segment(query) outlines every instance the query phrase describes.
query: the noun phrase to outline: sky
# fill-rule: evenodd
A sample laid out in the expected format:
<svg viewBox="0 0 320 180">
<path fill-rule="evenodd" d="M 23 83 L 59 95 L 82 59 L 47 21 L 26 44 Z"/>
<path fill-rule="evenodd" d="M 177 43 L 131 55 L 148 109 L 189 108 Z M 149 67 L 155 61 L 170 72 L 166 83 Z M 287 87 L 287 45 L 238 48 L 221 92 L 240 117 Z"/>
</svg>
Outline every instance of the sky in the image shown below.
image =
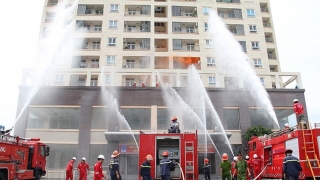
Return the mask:
<svg viewBox="0 0 320 180">
<path fill-rule="evenodd" d="M 320 109 L 317 105 L 320 100 L 320 50 L 319 46 L 320 38 L 320 12 L 318 9 L 320 6 L 320 0 L 270 0 L 272 15 L 280 62 L 281 72 L 301 72 L 303 87 L 306 91 L 305 93 L 309 118 L 311 122 L 320 122 Z M 3 0 L 0 10 L 0 20 L 2 24 L 0 31 L 0 59 L 3 64 L 0 68 L 1 73 L 0 80 L 2 86 L 0 89 L 0 106 L 1 110 L 0 117 L 0 124 L 10 127 L 14 125 L 19 92 L 19 87 L 22 75 L 23 68 L 32 68 L 34 65 L 34 61 L 36 54 L 42 15 L 44 0 Z"/>
</svg>

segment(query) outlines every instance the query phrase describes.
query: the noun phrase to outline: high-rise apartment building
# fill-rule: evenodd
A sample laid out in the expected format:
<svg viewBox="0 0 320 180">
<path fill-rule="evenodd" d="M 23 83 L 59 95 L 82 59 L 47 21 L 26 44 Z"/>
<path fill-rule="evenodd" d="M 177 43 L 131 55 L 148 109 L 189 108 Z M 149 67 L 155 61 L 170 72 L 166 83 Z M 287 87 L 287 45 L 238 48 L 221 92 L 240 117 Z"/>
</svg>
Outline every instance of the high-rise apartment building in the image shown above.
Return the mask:
<svg viewBox="0 0 320 180">
<path fill-rule="evenodd" d="M 27 96 L 31 89 L 22 82 L 18 108 L 18 112 L 23 111 L 16 130 L 20 135 L 28 137 L 39 137 L 52 148 L 48 160 L 48 168 L 58 174 L 57 169 L 63 169 L 70 158 L 77 155 L 78 159 L 85 156 L 92 167 L 98 154 L 110 155 L 113 150 L 117 149 L 121 150 L 120 163 L 122 176 L 137 178 L 138 156 L 132 138 L 120 133 L 128 130 L 111 115 L 103 101 L 103 88 L 95 86 L 103 86 L 117 98 L 120 112 L 125 117 L 136 137 L 140 130 L 147 131 L 167 132 L 170 116 L 178 116 L 179 121 L 188 131 L 188 123 L 183 120 L 188 118 L 184 113 L 170 114 L 162 96 L 157 74 L 160 73 L 163 81 L 167 82 L 179 92 L 182 92 L 187 83 L 188 72 L 186 62 L 192 62 L 196 67 L 211 100 L 220 118 L 234 152 L 244 151 L 245 143 L 242 136 L 249 127 L 261 125 L 274 129 L 279 128 L 259 114 L 259 109 L 254 102 L 243 102 L 244 92 L 233 91 L 232 93 L 226 90 L 232 80 L 224 71 L 221 63 L 216 60 L 212 38 L 209 29 L 216 27 L 208 22 L 210 10 L 215 10 L 239 43 L 248 57 L 247 61 L 257 74 L 269 95 L 281 128 L 287 121 L 295 126 L 295 116 L 292 109 L 292 100 L 296 98 L 305 105 L 304 92 L 299 73 L 281 72 L 269 0 L 80 0 L 67 2 L 77 4 L 70 16 L 71 32 L 68 37 L 73 39 L 74 49 L 70 52 L 61 68 L 53 68 L 43 86 L 28 104 Z M 45 0 L 39 42 L 47 38 L 47 31 L 57 14 L 56 6 L 64 0 Z M 199 161 L 202 165 L 204 157 L 210 159 L 213 174 L 215 174 L 220 160 L 211 144 L 205 151 L 203 144 L 199 144 Z M 211 117 L 207 115 L 207 130 L 219 148 L 219 138 L 215 133 L 218 126 L 210 121 Z M 108 132 L 119 132 L 118 136 L 113 136 Z M 290 83 L 295 83 L 292 88 L 288 88 Z M 25 102 L 29 106 L 24 110 Z M 295 84 L 300 89 L 293 89 Z"/>
</svg>

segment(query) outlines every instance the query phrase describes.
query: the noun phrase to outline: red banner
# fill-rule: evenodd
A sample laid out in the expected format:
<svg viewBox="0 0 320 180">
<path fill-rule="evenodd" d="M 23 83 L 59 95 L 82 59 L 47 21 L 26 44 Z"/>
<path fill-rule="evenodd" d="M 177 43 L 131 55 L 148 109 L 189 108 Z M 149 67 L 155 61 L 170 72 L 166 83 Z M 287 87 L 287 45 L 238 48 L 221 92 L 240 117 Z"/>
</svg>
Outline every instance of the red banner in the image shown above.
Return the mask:
<svg viewBox="0 0 320 180">
<path fill-rule="evenodd" d="M 138 147 L 137 149 L 136 145 L 126 144 L 119 144 L 119 149 L 121 154 L 138 154 Z"/>
<path fill-rule="evenodd" d="M 207 147 L 207 153 L 214 153 L 215 151 L 214 150 L 214 146 L 212 144 L 208 144 Z M 205 153 L 205 145 L 198 145 L 198 152 Z"/>
</svg>

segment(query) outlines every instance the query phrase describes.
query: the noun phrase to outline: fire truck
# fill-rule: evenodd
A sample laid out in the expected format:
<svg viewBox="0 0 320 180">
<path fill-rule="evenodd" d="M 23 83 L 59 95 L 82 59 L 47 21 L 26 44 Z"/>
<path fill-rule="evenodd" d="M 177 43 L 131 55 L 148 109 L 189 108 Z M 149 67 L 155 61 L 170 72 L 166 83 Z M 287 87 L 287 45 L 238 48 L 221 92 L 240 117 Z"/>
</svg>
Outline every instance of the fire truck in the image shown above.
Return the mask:
<svg viewBox="0 0 320 180">
<path fill-rule="evenodd" d="M 181 133 L 177 134 L 157 133 L 146 133 L 140 132 L 139 151 L 139 164 L 142 164 L 145 160 L 146 155 L 150 154 L 155 158 L 151 163 L 151 176 L 157 179 L 161 179 L 160 172 L 160 162 L 162 158 L 161 154 L 165 151 L 169 152 L 169 159 L 178 163 L 180 165 L 176 165 L 175 170 L 171 171 L 170 178 L 177 180 L 198 180 L 198 142 L 197 131 L 194 133 Z"/>
<path fill-rule="evenodd" d="M 300 179 L 320 179 L 320 166 L 318 156 L 319 158 L 320 142 L 320 128 L 317 128 L 315 124 L 316 128 L 312 129 L 298 129 L 297 127 L 293 127 L 289 129 L 285 129 L 267 136 L 256 137 L 252 137 L 248 144 L 247 148 L 249 157 L 252 158 L 255 153 L 260 158 L 262 163 L 261 165 L 262 169 L 261 178 L 274 179 L 282 179 L 282 174 L 283 160 L 285 156 L 285 149 L 292 149 L 293 153 L 292 155 L 298 158 L 300 162 L 301 166 L 303 170 L 302 175 L 300 175 Z"/>
<path fill-rule="evenodd" d="M 38 180 L 47 173 L 45 169 L 46 165 L 46 158 L 49 154 L 50 148 L 46 145 L 44 143 L 40 142 L 40 138 L 23 138 L 16 136 L 4 135 L 0 135 L 0 180 L 9 180 L 32 179 Z"/>
</svg>

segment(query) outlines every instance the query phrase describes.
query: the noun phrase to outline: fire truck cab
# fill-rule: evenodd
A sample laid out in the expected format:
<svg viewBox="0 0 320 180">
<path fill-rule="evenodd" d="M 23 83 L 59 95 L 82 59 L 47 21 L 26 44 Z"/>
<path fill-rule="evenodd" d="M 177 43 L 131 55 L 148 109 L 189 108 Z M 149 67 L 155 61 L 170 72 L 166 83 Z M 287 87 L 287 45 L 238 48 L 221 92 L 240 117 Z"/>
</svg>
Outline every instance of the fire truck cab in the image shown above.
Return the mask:
<svg viewBox="0 0 320 180">
<path fill-rule="evenodd" d="M 300 161 L 301 166 L 303 170 L 303 174 L 299 179 L 320 179 L 320 175 L 319 152 L 320 128 L 310 129 L 297 129 L 297 127 L 293 127 L 292 129 L 288 130 L 281 130 L 270 135 L 257 137 L 252 137 L 247 146 L 248 155 L 252 158 L 255 153 L 261 159 L 261 163 L 262 171 L 261 178 L 274 179 L 278 179 L 282 178 L 282 172 L 283 162 L 285 155 L 285 149 L 293 149 L 293 156 L 297 157 Z"/>
</svg>

